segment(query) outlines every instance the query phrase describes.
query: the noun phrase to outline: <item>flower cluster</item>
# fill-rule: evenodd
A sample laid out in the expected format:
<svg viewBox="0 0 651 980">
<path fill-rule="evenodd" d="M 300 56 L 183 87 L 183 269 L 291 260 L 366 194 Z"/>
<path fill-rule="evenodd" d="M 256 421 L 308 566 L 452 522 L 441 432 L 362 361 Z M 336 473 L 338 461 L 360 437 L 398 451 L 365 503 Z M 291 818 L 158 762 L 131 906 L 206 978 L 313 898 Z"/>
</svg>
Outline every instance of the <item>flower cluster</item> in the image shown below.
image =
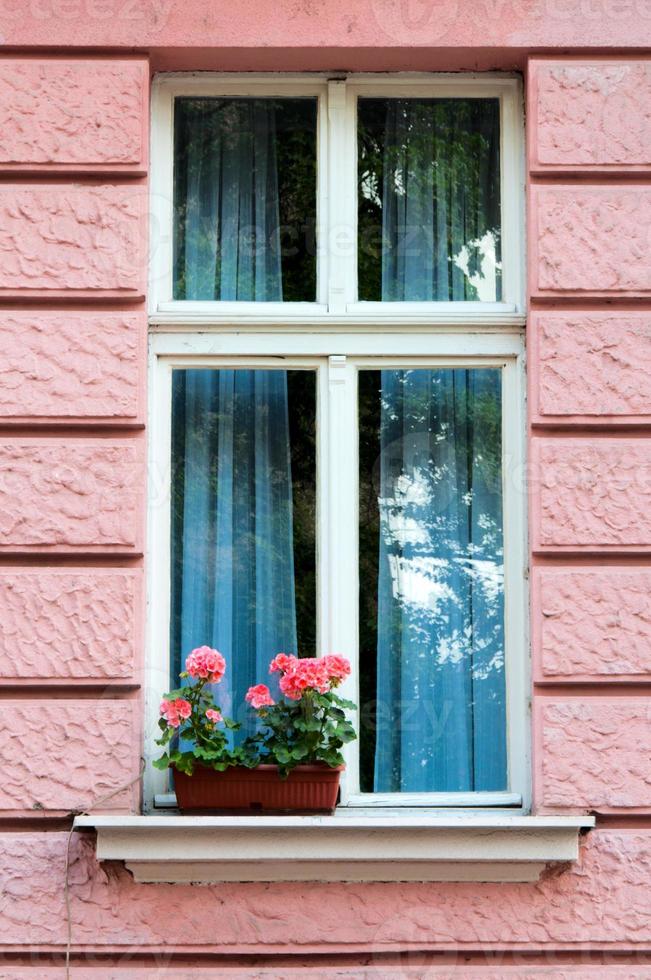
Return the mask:
<svg viewBox="0 0 651 980">
<path fill-rule="evenodd" d="M 238 724 L 223 715 L 214 701 L 211 685 L 221 682 L 227 665 L 220 652 L 207 646 L 202 646 L 191 651 L 186 659 L 185 668 L 179 675 L 185 684 L 178 689 L 167 693 L 160 705 L 159 727 L 161 734 L 156 743 L 164 748 L 164 754 L 152 764 L 162 770 L 172 765 L 176 770 L 191 775 L 196 764 L 207 766 L 221 771 L 237 763 L 237 755 L 232 746 L 229 731 L 238 728 Z"/>
<path fill-rule="evenodd" d="M 262 708 L 268 706 L 273 706 L 275 703 L 267 686 L 263 684 L 250 687 L 245 696 L 245 700 L 255 709 Z"/>
<path fill-rule="evenodd" d="M 170 727 L 178 728 L 183 720 L 187 720 L 191 714 L 191 706 L 189 702 L 183 698 L 180 697 L 173 700 L 162 700 L 160 706 L 160 713 Z"/>
<path fill-rule="evenodd" d="M 222 681 L 227 664 L 220 652 L 207 646 L 202 646 L 190 651 L 181 676 L 185 686 L 166 694 L 160 705 L 159 727 L 162 735 L 156 742 L 165 749 L 162 757 L 153 763 L 160 770 L 172 766 L 178 771 L 191 775 L 196 765 L 223 771 L 230 766 L 243 765 L 252 769 L 261 764 L 276 764 L 282 777 L 286 776 L 296 765 L 318 763 L 333 767 L 343 766 L 342 745 L 356 737 L 352 726 L 345 716 L 345 709 L 354 709 L 352 702 L 343 700 L 334 690 L 350 673 L 350 666 L 345 657 L 334 654 L 316 658 L 300 658 L 280 652 L 270 663 L 270 673 L 279 673 L 278 687 L 286 699 L 275 701 L 268 686 L 262 683 L 250 687 L 244 699 L 258 715 L 253 732 L 245 740 L 233 742 L 231 732 L 240 728 L 240 724 L 223 715 L 214 700 L 211 685 Z"/>
<path fill-rule="evenodd" d="M 309 689 L 325 694 L 336 686 L 350 674 L 350 665 L 347 659 L 337 654 L 329 654 L 322 657 L 301 659 L 281 652 L 270 663 L 270 673 L 281 672 L 279 686 L 283 695 L 293 700 L 299 700 L 304 692 Z"/>
<path fill-rule="evenodd" d="M 283 697 L 275 703 L 266 684 L 259 684 L 250 688 L 245 699 L 258 713 L 257 731 L 245 741 L 243 748 L 254 765 L 275 764 L 283 777 L 299 764 L 324 764 L 331 767 L 343 766 L 342 746 L 356 737 L 352 724 L 344 713 L 355 708 L 353 703 L 340 697 L 335 690 L 350 673 L 350 664 L 345 657 L 335 654 L 306 658 L 280 653 L 270 662 L 269 673 L 279 675 L 278 686 Z"/>
<path fill-rule="evenodd" d="M 224 676 L 226 665 L 224 657 L 216 650 L 204 645 L 193 650 L 186 659 L 185 670 L 186 674 L 192 678 L 206 680 L 212 683 L 219 683 Z"/>
</svg>

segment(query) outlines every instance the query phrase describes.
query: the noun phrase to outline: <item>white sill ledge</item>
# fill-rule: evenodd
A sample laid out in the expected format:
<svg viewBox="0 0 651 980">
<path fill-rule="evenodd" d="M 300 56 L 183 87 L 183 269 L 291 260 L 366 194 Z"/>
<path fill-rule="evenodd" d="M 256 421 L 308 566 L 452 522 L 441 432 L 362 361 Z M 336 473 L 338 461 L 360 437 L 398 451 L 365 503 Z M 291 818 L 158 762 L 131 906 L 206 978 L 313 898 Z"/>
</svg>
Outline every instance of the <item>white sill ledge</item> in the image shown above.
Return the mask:
<svg viewBox="0 0 651 980">
<path fill-rule="evenodd" d="M 440 881 L 535 882 L 547 864 L 577 861 L 580 831 L 594 826 L 593 816 L 541 816 L 406 814 L 398 818 L 374 813 L 348 813 L 341 811 L 332 816 L 231 817 L 223 816 L 79 816 L 74 823 L 76 830 L 97 830 L 97 859 L 123 861 L 138 882 L 318 881 Z"/>
</svg>

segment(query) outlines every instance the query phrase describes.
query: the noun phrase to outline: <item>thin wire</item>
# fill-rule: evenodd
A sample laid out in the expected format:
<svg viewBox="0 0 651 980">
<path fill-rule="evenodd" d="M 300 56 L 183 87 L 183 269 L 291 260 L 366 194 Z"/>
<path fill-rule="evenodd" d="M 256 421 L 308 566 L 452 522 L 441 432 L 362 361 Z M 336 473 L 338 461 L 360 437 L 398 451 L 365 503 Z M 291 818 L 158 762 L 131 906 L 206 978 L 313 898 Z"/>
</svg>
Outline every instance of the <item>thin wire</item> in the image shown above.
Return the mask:
<svg viewBox="0 0 651 980">
<path fill-rule="evenodd" d="M 70 960 L 72 941 L 72 923 L 70 899 L 70 885 L 69 881 L 70 863 L 70 848 L 72 837 L 75 832 L 74 819 L 77 816 L 87 814 L 92 810 L 100 807 L 106 802 L 118 794 L 130 788 L 142 779 L 146 765 L 145 760 L 141 757 L 138 775 L 128 782 L 119 786 L 107 794 L 93 800 L 84 808 L 71 809 L 67 815 L 74 820 L 67 837 L 64 892 L 67 928 L 67 936 L 65 966 L 65 972 L 66 980 L 70 980 Z"/>
</svg>

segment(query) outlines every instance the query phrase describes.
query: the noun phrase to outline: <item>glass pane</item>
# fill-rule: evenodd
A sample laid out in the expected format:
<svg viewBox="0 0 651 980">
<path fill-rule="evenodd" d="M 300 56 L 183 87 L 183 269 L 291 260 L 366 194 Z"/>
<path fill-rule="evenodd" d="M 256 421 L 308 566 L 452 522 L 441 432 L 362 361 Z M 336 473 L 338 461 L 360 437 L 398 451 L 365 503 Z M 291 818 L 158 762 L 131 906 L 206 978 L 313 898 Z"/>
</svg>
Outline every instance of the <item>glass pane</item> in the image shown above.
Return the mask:
<svg viewBox="0 0 651 980">
<path fill-rule="evenodd" d="M 358 101 L 358 138 L 359 300 L 377 301 L 498 301 L 501 297 L 500 231 L 500 156 L 499 101 L 495 99 L 366 99 Z"/>
<path fill-rule="evenodd" d="M 174 298 L 185 300 L 314 301 L 316 297 L 316 137 L 317 99 L 177 98 L 175 102 L 174 187 Z"/>
<path fill-rule="evenodd" d="M 498 368 L 361 371 L 359 380 L 360 474 L 360 565 L 361 785 L 364 792 L 411 792 L 503 790 L 507 787 L 504 664 L 504 616 L 501 433 L 501 376 Z"/>
<path fill-rule="evenodd" d="M 173 372 L 172 483 L 172 571 L 171 670 L 174 685 L 187 653 L 203 643 L 220 650 L 227 660 L 227 673 L 218 690 L 218 704 L 243 724 L 243 734 L 249 734 L 244 695 L 251 684 L 266 682 L 272 688 L 277 675 L 268 676 L 269 661 L 278 653 L 304 651 L 314 656 L 316 636 L 315 531 L 316 467 L 315 434 L 316 391 L 314 371 L 196 369 Z"/>
</svg>

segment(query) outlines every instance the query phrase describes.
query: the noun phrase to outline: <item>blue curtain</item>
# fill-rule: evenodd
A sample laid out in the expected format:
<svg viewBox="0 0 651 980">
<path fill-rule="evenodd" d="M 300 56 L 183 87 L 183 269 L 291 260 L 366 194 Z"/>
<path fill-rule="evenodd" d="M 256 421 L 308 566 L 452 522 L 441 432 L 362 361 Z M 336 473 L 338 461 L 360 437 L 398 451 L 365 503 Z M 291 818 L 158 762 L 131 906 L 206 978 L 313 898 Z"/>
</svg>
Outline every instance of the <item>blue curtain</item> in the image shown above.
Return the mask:
<svg viewBox="0 0 651 980">
<path fill-rule="evenodd" d="M 462 100 L 388 99 L 383 145 L 382 218 L 382 299 L 386 301 L 497 301 L 500 297 L 500 265 L 499 106 L 497 100 Z"/>
<path fill-rule="evenodd" d="M 500 446 L 500 371 L 448 369 L 381 371 L 379 514 L 380 518 L 377 671 L 377 726 L 374 784 L 376 791 L 463 791 L 504 789 L 506 781 L 503 608 L 503 561 Z"/>
<path fill-rule="evenodd" d="M 173 618 L 172 623 L 173 673 L 178 673 L 189 650 L 204 644 L 218 648 L 228 661 L 227 675 L 214 693 L 222 707 L 244 723 L 249 716 L 242 699 L 249 686 L 267 678 L 269 661 L 280 650 L 297 650 L 294 580 L 291 465 L 286 371 L 278 370 L 175 370 L 173 385 Z M 274 108 L 268 100 L 206 100 L 205 111 L 194 111 L 196 151 L 187 168 L 185 243 L 181 270 L 187 299 L 282 300 Z"/>
<path fill-rule="evenodd" d="M 204 643 L 219 649 L 228 661 L 227 675 L 214 692 L 221 706 L 243 722 L 249 716 L 242 701 L 248 686 L 267 679 L 269 661 L 280 650 L 297 650 L 294 587 L 292 491 L 286 372 L 270 370 L 194 370 L 174 372 L 174 441 L 176 458 L 173 519 L 173 644 L 176 652 L 174 671 L 178 671 L 187 652 Z"/>
<path fill-rule="evenodd" d="M 506 731 L 504 683 L 503 558 L 501 474 L 501 380 L 499 370 L 443 370 L 381 371 L 377 689 L 377 719 L 374 785 L 376 791 L 453 791 L 498 790 L 506 787 Z M 499 109 L 491 100 L 411 100 L 388 100 L 384 138 L 382 233 L 382 300 L 436 300 L 499 299 L 499 182 Z"/>
<path fill-rule="evenodd" d="M 276 154 L 275 110 L 273 101 L 261 99 L 206 99 L 202 100 L 180 100 L 176 112 L 187 116 L 177 120 L 177 125 L 191 123 L 192 142 L 183 186 L 176 185 L 176 200 L 184 202 L 182 250 L 175 257 L 175 294 L 189 300 L 222 300 L 279 301 L 283 299 L 280 254 L 280 227 Z"/>
</svg>

